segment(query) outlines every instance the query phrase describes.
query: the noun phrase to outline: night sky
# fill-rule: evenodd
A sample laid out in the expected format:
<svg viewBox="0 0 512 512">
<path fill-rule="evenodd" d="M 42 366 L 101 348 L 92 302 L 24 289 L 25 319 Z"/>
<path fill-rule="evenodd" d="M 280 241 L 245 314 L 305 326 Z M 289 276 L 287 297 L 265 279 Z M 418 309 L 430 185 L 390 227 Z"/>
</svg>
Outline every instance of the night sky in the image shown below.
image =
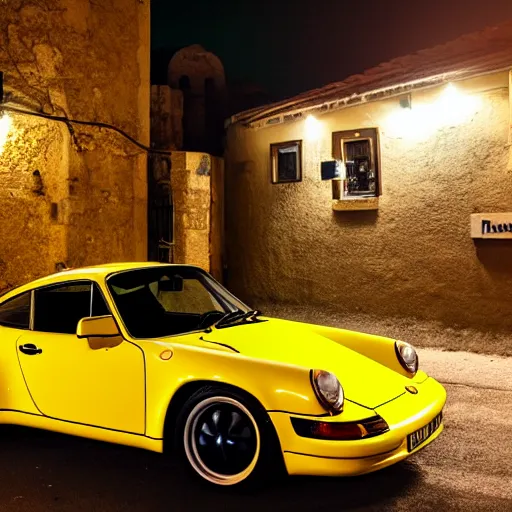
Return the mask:
<svg viewBox="0 0 512 512">
<path fill-rule="evenodd" d="M 175 49 L 191 44 L 198 43 L 219 56 L 224 64 L 230 82 L 247 82 L 260 85 L 276 100 L 341 79 L 387 60 L 450 40 L 466 33 L 499 23 L 512 16 L 512 0 L 432 0 L 421 2 L 417 0 L 367 0 L 363 1 L 329 0 L 296 1 L 272 0 L 152 0 L 152 50 Z"/>
</svg>

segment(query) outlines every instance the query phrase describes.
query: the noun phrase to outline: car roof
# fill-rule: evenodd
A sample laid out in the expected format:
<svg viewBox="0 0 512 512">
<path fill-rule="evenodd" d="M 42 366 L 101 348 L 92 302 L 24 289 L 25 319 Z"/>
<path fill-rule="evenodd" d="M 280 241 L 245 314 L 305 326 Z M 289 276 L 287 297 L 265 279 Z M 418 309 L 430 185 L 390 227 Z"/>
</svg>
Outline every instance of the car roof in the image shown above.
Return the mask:
<svg viewBox="0 0 512 512">
<path fill-rule="evenodd" d="M 121 271 L 156 267 L 161 266 L 194 266 L 192 265 L 177 265 L 165 263 L 151 262 L 125 262 L 121 263 L 113 263 L 69 269 L 59 272 L 37 279 L 11 290 L 0 297 L 0 303 L 22 293 L 36 288 L 73 280 L 100 278 L 104 278 L 110 274 Z"/>
</svg>

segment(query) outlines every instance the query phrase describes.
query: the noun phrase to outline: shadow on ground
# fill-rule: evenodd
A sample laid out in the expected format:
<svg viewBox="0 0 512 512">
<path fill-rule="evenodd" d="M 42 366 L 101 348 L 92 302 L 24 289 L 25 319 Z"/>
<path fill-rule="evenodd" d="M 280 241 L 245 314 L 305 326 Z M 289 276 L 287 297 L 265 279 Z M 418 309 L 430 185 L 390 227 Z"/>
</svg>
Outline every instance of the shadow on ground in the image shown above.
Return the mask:
<svg viewBox="0 0 512 512">
<path fill-rule="evenodd" d="M 35 430 L 3 425 L 0 429 L 0 473 L 0 509 L 4 511 L 79 510 L 109 511 L 212 510 L 308 510 L 333 506 L 333 510 L 359 508 L 381 510 L 385 507 L 392 507 L 396 499 L 414 492 L 421 483 L 421 472 L 414 462 L 404 462 L 370 475 L 348 478 L 288 477 L 252 491 L 213 488 L 191 477 L 183 464 L 168 460 L 159 454 Z"/>
</svg>

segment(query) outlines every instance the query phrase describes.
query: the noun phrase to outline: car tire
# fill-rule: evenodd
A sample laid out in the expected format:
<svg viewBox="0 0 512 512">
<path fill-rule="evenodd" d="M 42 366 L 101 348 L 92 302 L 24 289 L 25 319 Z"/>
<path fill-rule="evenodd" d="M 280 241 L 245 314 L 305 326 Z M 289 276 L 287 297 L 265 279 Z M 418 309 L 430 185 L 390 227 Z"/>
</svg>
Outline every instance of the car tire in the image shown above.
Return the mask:
<svg viewBox="0 0 512 512">
<path fill-rule="evenodd" d="M 273 425 L 267 413 L 255 399 L 245 393 L 221 387 L 206 386 L 195 392 L 186 402 L 178 415 L 175 432 L 175 446 L 194 473 L 208 483 L 220 486 L 250 486 L 281 474 L 284 466 L 279 442 Z"/>
</svg>

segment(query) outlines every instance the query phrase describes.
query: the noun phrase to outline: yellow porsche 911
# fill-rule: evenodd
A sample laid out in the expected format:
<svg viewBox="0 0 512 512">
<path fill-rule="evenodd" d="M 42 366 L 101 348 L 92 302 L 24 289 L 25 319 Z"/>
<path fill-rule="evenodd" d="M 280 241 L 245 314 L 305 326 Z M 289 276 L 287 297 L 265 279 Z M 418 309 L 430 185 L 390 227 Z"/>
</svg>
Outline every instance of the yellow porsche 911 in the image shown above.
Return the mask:
<svg viewBox="0 0 512 512">
<path fill-rule="evenodd" d="M 404 342 L 349 331 L 264 317 L 238 300 L 207 273 L 194 266 L 138 263 L 108 265 L 64 271 L 10 291 L 0 298 L 0 423 L 23 425 L 161 452 L 171 446 L 170 453 L 183 457 L 196 474 L 215 485 L 233 485 L 267 476 L 284 467 L 289 474 L 328 475 L 356 475 L 378 470 L 408 457 L 434 440 L 443 430 L 442 413 L 446 398 L 444 387 L 419 369 L 415 349 Z"/>
</svg>

